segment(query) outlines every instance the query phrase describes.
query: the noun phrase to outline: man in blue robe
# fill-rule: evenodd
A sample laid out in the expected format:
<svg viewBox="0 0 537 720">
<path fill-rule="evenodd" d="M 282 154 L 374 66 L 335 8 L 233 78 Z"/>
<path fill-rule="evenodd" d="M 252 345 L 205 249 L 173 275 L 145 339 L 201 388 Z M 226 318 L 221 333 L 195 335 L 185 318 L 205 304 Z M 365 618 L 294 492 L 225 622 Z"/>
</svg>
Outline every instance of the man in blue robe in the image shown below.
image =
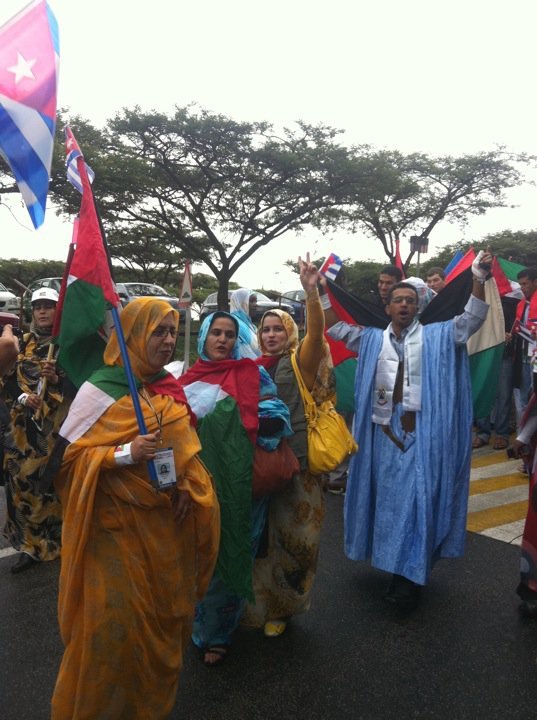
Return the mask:
<svg viewBox="0 0 537 720">
<path fill-rule="evenodd" d="M 339 322 L 325 295 L 322 301 L 331 338 L 344 341 L 349 349 L 358 353 L 355 389 L 355 414 L 354 433 L 360 451 L 351 459 L 344 510 L 346 555 L 353 560 L 370 560 L 374 567 L 392 573 L 392 579 L 386 598 L 402 610 L 412 610 L 417 606 L 421 587 L 427 583 L 434 562 L 439 558 L 462 556 L 464 548 L 472 437 L 472 401 L 466 341 L 483 324 L 489 307 L 484 301 L 484 286 L 491 260 L 490 254 L 481 252 L 472 266 L 474 276 L 471 295 L 463 313 L 451 320 L 422 326 L 417 319 L 418 294 L 410 283 L 398 283 L 390 290 L 386 312 L 392 321 L 386 330 Z"/>
</svg>

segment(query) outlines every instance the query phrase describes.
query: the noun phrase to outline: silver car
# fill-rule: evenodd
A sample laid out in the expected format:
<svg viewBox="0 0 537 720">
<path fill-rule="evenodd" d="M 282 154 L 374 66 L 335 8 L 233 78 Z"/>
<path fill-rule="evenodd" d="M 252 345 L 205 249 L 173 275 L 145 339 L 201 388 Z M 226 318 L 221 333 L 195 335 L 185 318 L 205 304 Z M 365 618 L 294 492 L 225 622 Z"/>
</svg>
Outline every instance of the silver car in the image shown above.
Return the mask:
<svg viewBox="0 0 537 720">
<path fill-rule="evenodd" d="M 288 302 L 277 300 L 272 300 L 264 294 L 258 291 L 251 291 L 257 298 L 257 304 L 251 318 L 253 323 L 258 323 L 263 315 L 267 310 L 280 309 L 288 313 L 294 317 L 294 307 Z M 201 307 L 200 314 L 200 323 L 210 314 L 214 312 L 218 309 L 217 304 L 217 293 L 215 292 L 207 296 Z M 228 293 L 228 301 L 233 291 L 231 289 Z"/>
<path fill-rule="evenodd" d="M 171 295 L 162 287 L 151 283 L 131 282 L 125 283 L 116 283 L 116 288 L 121 302 L 123 306 L 135 298 L 148 296 L 163 300 L 167 302 L 183 316 L 185 311 L 179 308 L 179 298 Z"/>
<path fill-rule="evenodd" d="M 0 312 L 18 313 L 20 308 L 20 298 L 18 297 L 6 287 L 0 282 Z"/>
</svg>

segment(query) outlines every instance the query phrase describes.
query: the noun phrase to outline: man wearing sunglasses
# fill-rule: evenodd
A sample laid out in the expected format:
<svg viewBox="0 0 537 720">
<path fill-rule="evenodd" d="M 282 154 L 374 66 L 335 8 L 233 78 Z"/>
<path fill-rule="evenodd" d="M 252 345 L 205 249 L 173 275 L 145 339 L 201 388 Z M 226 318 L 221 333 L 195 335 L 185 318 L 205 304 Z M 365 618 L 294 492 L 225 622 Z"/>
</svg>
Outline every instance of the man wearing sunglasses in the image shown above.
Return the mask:
<svg viewBox="0 0 537 720">
<path fill-rule="evenodd" d="M 402 612 L 417 608 L 421 589 L 428 581 L 433 564 L 438 558 L 462 556 L 464 547 L 471 451 L 472 401 L 466 341 L 481 326 L 487 315 L 484 284 L 489 276 L 491 255 L 481 251 L 472 266 L 473 278 L 472 293 L 463 313 L 451 320 L 422 326 L 418 319 L 418 295 L 414 286 L 407 282 L 397 283 L 390 289 L 385 309 L 391 321 L 387 329 L 361 327 L 338 321 L 329 303 L 322 299 L 330 335 L 335 339 L 344 341 L 349 349 L 358 355 L 355 389 L 355 415 L 354 432 L 360 451 L 351 459 L 345 502 L 345 553 L 353 560 L 370 560 L 372 566 L 393 574 L 385 599 Z"/>
</svg>

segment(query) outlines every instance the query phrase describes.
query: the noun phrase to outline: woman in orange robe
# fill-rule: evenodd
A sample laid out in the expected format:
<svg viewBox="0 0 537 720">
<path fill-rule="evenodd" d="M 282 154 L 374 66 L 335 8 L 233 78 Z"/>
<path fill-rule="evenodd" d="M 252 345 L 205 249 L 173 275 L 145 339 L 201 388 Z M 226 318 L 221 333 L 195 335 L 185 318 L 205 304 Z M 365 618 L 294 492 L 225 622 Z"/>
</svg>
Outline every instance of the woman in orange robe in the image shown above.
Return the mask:
<svg viewBox="0 0 537 720">
<path fill-rule="evenodd" d="M 61 432 L 68 444 L 56 485 L 64 510 L 62 559 L 59 602 L 59 623 L 65 649 L 52 702 L 52 720 L 114 719 L 155 720 L 167 718 L 175 701 L 184 645 L 189 640 L 195 602 L 203 597 L 216 562 L 219 533 L 219 508 L 210 476 L 197 456 L 201 447 L 180 388 L 163 367 L 173 356 L 179 316 L 166 302 L 144 297 L 129 303 L 122 312 L 121 320 L 148 432 L 140 436 L 114 331 L 104 353 L 105 365 L 81 387 Z M 157 491 L 150 482 L 147 465 L 159 448 L 172 448 L 176 481 L 173 489 Z"/>
</svg>

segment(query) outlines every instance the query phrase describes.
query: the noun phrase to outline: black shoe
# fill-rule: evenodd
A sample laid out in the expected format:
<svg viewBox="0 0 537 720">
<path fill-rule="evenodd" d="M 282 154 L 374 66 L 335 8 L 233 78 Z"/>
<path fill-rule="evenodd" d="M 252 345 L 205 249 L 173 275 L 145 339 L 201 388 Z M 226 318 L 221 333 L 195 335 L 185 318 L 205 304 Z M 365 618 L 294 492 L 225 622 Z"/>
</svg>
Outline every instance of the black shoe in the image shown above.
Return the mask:
<svg viewBox="0 0 537 720">
<path fill-rule="evenodd" d="M 519 611 L 522 617 L 529 619 L 537 619 L 537 600 L 523 600 L 519 606 Z"/>
<path fill-rule="evenodd" d="M 421 586 L 400 575 L 394 574 L 387 592 L 384 597 L 385 600 L 395 605 L 397 609 L 403 612 L 410 612 L 416 609 L 419 603 L 421 591 Z"/>
<path fill-rule="evenodd" d="M 22 572 L 36 565 L 39 561 L 35 560 L 33 557 L 28 554 L 23 552 L 19 556 L 16 562 L 11 567 L 11 572 L 15 574 Z"/>
</svg>

